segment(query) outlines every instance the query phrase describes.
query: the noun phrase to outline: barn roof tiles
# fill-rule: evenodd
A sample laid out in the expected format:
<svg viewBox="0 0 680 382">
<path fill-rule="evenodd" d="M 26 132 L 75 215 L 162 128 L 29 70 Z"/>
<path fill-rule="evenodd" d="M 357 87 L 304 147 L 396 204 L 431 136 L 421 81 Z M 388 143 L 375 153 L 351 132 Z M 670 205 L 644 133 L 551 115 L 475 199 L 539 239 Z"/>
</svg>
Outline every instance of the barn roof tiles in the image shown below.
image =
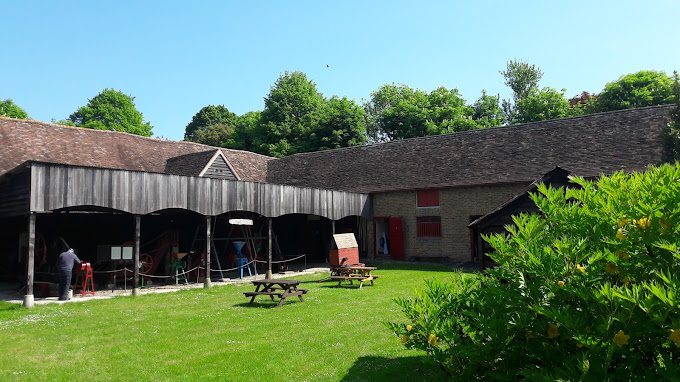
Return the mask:
<svg viewBox="0 0 680 382">
<path fill-rule="evenodd" d="M 659 164 L 662 152 L 661 131 L 669 119 L 668 115 L 669 105 L 625 110 L 531 123 L 395 141 L 379 144 L 291 155 L 268 163 L 267 182 L 369 193 L 418 189 L 472 186 L 505 183 L 530 183 L 558 165 L 582 176 L 589 177 L 612 173 L 619 170 L 629 171 L 644 171 L 649 164 Z"/>
<path fill-rule="evenodd" d="M 336 190 L 369 193 L 431 188 L 461 187 L 505 183 L 530 183 L 558 165 L 586 178 L 619 171 L 644 171 L 649 164 L 659 164 L 662 153 L 661 132 L 669 119 L 668 112 L 671 106 L 657 106 L 588 115 L 584 116 L 395 141 L 379 144 L 297 154 L 277 159 L 245 151 L 221 149 L 240 180 Z M 43 122 L 0 118 L 0 175 L 30 160 L 50 163 L 197 176 L 218 148 L 189 142 L 148 138 L 126 133 L 61 126 Z"/>
<path fill-rule="evenodd" d="M 165 173 L 169 162 L 172 169 L 173 158 L 195 154 L 198 158 L 208 151 L 212 156 L 217 148 L 190 142 L 168 140 L 144 137 L 127 133 L 62 126 L 38 121 L 20 120 L 0 117 L 0 175 L 30 160 L 42 162 L 113 169 L 131 170 L 160 173 Z M 238 150 L 221 149 L 243 181 L 266 182 L 266 163 L 272 158 L 257 154 Z M 177 171 L 189 171 L 186 166 Z M 206 165 L 210 155 L 201 168 Z"/>
</svg>

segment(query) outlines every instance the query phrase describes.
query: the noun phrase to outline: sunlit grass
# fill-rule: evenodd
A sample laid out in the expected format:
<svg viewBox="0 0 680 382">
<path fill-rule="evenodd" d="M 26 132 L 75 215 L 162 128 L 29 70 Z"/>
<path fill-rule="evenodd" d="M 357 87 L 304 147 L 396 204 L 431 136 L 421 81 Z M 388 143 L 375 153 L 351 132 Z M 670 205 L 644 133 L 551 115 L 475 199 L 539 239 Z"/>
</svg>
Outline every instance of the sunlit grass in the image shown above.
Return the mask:
<svg viewBox="0 0 680 382">
<path fill-rule="evenodd" d="M 254 290 L 251 284 L 220 286 L 209 289 L 193 289 L 172 293 L 142 295 L 59 305 L 40 305 L 30 310 L 0 302 L 0 347 L 5 353 L 0 359 L 0 380 L 50 381 L 189 380 L 266 381 L 340 381 L 447 380 L 447 376 L 422 353 L 404 349 L 398 338 L 384 326 L 382 322 L 404 320 L 393 298 L 412 296 L 415 288 L 423 288 L 425 279 L 445 280 L 453 276 L 449 268 L 433 266 L 381 265 L 378 273 L 384 276 L 361 290 L 356 287 L 337 287 L 335 282 L 317 282 L 328 274 L 296 276 L 309 291 L 303 302 L 290 298 L 279 308 L 267 298 L 259 296 L 251 306 L 241 292 Z"/>
</svg>

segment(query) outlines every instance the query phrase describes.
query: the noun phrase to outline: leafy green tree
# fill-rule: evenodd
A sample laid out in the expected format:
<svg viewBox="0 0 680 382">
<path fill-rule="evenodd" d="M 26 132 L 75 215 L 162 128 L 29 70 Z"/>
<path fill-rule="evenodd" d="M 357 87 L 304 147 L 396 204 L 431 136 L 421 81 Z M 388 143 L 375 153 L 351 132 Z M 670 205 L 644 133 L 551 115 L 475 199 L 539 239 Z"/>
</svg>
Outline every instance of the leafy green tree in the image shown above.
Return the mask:
<svg viewBox="0 0 680 382">
<path fill-rule="evenodd" d="M 234 133 L 234 126 L 226 124 L 213 124 L 194 131 L 191 141 L 207 145 L 219 147 L 231 140 Z"/>
<path fill-rule="evenodd" d="M 581 109 L 572 109 L 569 103 L 564 97 L 564 90 L 560 92 L 553 88 L 546 87 L 539 91 L 535 90 L 528 96 L 518 101 L 515 105 L 512 123 L 525 123 L 560 118 L 571 117 Z"/>
<path fill-rule="evenodd" d="M 305 141 L 318 126 L 320 117 L 319 110 L 324 102 L 323 96 L 317 91 L 316 84 L 307 78 L 306 74 L 299 71 L 290 72 L 286 71 L 276 82 L 265 99 L 265 106 L 256 129 L 255 139 L 254 143 L 258 152 L 277 157 L 282 157 L 295 153 L 307 151 L 309 144 Z"/>
<path fill-rule="evenodd" d="M 504 99 L 501 106 L 507 123 L 516 123 L 515 108 L 517 103 L 526 98 L 534 92 L 538 90 L 538 84 L 544 73 L 539 68 L 524 61 L 515 59 L 506 62 L 506 69 L 498 72 L 504 77 L 505 84 L 513 91 L 513 100 Z"/>
<path fill-rule="evenodd" d="M 14 103 L 12 99 L 7 99 L 3 101 L 0 98 L 0 116 L 19 119 L 28 119 L 29 117 L 26 111 Z"/>
<path fill-rule="evenodd" d="M 474 112 L 472 117 L 480 127 L 493 127 L 502 125 L 504 120 L 504 115 L 499 102 L 501 97 L 497 96 L 496 97 L 488 95 L 485 89 L 483 89 L 482 94 L 475 102 L 473 105 Z"/>
<path fill-rule="evenodd" d="M 393 85 L 386 85 L 373 94 L 373 101 L 364 105 L 364 109 L 374 114 L 368 119 L 373 125 L 374 132 L 379 131 L 373 137 L 378 137 L 383 141 L 402 139 L 464 131 L 484 127 L 484 123 L 479 123 L 473 117 L 475 111 L 473 107 L 468 104 L 456 88 L 451 90 L 441 87 L 429 93 L 421 90 L 414 90 L 407 87 L 400 87 Z"/>
<path fill-rule="evenodd" d="M 209 126 L 215 126 L 219 125 L 228 126 L 235 124 L 236 115 L 228 110 L 224 105 L 209 105 L 202 108 L 192 117 L 192 121 L 186 126 L 185 133 L 185 140 L 190 141 L 199 142 L 198 138 L 197 131 L 208 127 Z M 200 136 L 206 136 L 204 134 Z"/>
<path fill-rule="evenodd" d="M 80 108 L 67 118 L 77 126 L 82 127 L 103 130 L 121 131 L 144 136 L 152 136 L 152 127 L 149 122 L 144 122 L 142 113 L 137 110 L 135 106 L 133 97 L 112 89 L 105 89 L 89 101 L 87 105 Z"/>
<path fill-rule="evenodd" d="M 513 92 L 513 100 L 515 103 L 529 96 L 534 90 L 538 90 L 538 84 L 544 73 L 539 68 L 524 61 L 515 59 L 506 62 L 506 69 L 498 72 L 505 78 L 505 84 L 510 87 Z"/>
<path fill-rule="evenodd" d="M 66 126 L 75 126 L 75 125 L 72 121 L 68 120 L 63 120 L 65 119 L 59 120 L 54 119 L 56 118 L 52 118 L 51 121 L 52 124 L 56 124 Z"/>
<path fill-rule="evenodd" d="M 420 90 L 414 89 L 402 84 L 396 84 L 392 83 L 383 85 L 371 94 L 370 100 L 363 100 L 362 104 L 366 117 L 366 132 L 368 143 L 376 143 L 389 141 L 390 139 L 386 132 L 386 127 L 384 124 L 383 114 L 390 108 L 406 102 L 414 103 L 416 99 L 423 96 L 424 92 Z"/>
<path fill-rule="evenodd" d="M 606 84 L 604 90 L 597 95 L 597 99 L 593 103 L 590 112 L 601 112 L 673 103 L 675 99 L 672 88 L 673 84 L 673 79 L 662 71 L 645 70 L 622 76 L 617 80 Z"/>
<path fill-rule="evenodd" d="M 222 143 L 223 147 L 241 150 L 252 151 L 257 152 L 253 142 L 254 140 L 255 130 L 260 118 L 261 111 L 250 111 L 236 118 L 235 123 L 235 128 L 232 136 L 226 141 Z"/>
<path fill-rule="evenodd" d="M 312 132 L 309 142 L 312 146 L 308 148 L 313 151 L 353 146 L 364 144 L 366 140 L 365 131 L 365 117 L 363 109 L 353 101 L 349 100 L 345 97 L 341 98 L 335 96 L 326 101 L 319 123 L 318 128 Z"/>
</svg>

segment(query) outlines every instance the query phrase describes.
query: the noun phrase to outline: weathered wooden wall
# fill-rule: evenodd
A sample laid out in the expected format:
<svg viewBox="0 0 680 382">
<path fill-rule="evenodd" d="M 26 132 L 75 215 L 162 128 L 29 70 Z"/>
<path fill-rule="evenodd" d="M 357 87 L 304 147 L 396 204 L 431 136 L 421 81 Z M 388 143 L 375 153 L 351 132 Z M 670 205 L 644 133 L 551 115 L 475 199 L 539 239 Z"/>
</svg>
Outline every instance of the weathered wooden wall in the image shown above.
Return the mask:
<svg viewBox="0 0 680 382">
<path fill-rule="evenodd" d="M 22 216 L 28 214 L 29 210 L 29 183 L 30 173 L 26 169 L 16 173 L 7 173 L 0 180 L 0 216 Z"/>
<path fill-rule="evenodd" d="M 207 170 L 203 175 L 205 177 L 233 180 L 237 180 L 237 178 L 234 174 L 231 169 L 221 156 L 218 156 Z"/>
<path fill-rule="evenodd" d="M 355 215 L 371 218 L 369 194 L 363 194 L 271 184 L 193 177 L 131 171 L 59 165 L 33 162 L 31 166 L 31 188 L 30 211 L 40 212 L 79 206 L 96 206 L 114 209 L 135 214 L 145 214 L 166 209 L 184 209 L 211 216 L 231 211 L 250 211 L 268 217 L 276 217 L 287 214 L 302 213 L 322 216 L 335 220 Z"/>
</svg>

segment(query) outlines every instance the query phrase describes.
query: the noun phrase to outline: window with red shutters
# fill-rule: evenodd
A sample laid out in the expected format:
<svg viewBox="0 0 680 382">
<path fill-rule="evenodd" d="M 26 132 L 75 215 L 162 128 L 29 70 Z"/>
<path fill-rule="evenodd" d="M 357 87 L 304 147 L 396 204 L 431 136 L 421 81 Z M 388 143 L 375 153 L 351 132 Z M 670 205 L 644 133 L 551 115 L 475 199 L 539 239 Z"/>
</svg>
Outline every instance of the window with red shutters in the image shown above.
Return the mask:
<svg viewBox="0 0 680 382">
<path fill-rule="evenodd" d="M 416 217 L 417 229 L 417 237 L 442 237 L 441 222 L 441 216 L 430 216 L 428 217 Z"/>
<path fill-rule="evenodd" d="M 417 207 L 439 207 L 439 189 L 425 189 L 423 190 L 418 190 L 417 195 Z"/>
</svg>

